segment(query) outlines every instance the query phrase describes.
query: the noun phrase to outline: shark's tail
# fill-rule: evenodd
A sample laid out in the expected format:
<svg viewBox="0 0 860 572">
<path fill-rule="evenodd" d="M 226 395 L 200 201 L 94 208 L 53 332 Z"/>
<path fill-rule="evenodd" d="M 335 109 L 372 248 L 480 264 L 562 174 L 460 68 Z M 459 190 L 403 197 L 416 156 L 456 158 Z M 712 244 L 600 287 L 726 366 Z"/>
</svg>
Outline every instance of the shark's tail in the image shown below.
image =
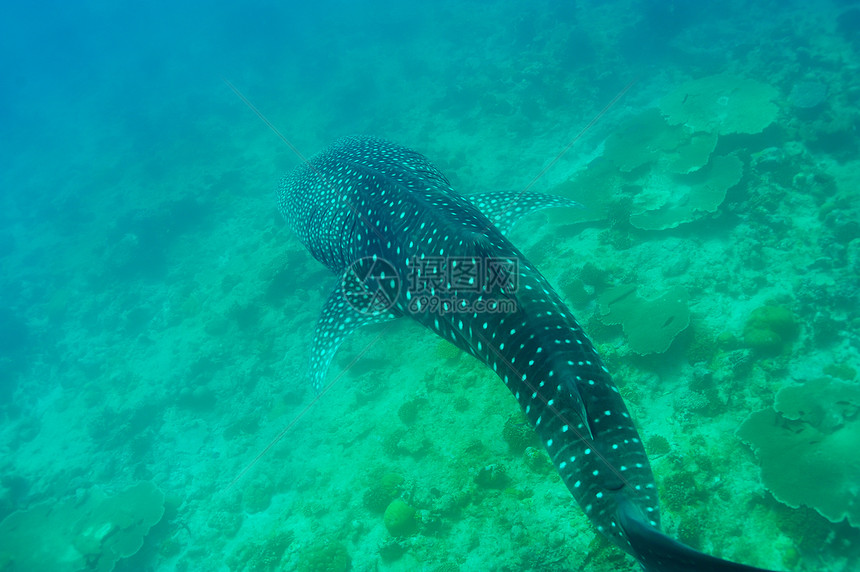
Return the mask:
<svg viewBox="0 0 860 572">
<path fill-rule="evenodd" d="M 633 555 L 647 572 L 772 572 L 767 570 L 724 560 L 699 552 L 671 538 L 649 524 L 638 509 L 625 497 L 620 497 L 618 504 L 619 522 L 633 550 Z"/>
</svg>

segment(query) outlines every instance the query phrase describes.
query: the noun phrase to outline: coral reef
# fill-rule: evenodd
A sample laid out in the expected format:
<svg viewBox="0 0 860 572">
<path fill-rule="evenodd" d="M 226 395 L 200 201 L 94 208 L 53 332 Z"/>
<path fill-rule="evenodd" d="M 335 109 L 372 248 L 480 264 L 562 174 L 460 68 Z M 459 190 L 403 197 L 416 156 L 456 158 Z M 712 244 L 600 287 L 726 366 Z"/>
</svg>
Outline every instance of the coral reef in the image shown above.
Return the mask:
<svg viewBox="0 0 860 572">
<path fill-rule="evenodd" d="M 650 301 L 640 298 L 636 293 L 636 285 L 628 284 L 607 290 L 599 299 L 600 309 L 600 320 L 607 325 L 621 324 L 631 349 L 642 355 L 665 352 L 670 346 L 675 337 L 689 325 L 690 314 L 687 302 L 688 298 L 686 290 L 680 287 L 672 288 L 659 298 Z"/>
<path fill-rule="evenodd" d="M 462 350 L 452 343 L 447 340 L 443 340 L 437 343 L 435 351 L 436 355 L 440 360 L 447 361 L 455 361 L 463 354 Z"/>
<path fill-rule="evenodd" d="M 408 549 L 407 545 L 401 538 L 389 538 L 382 542 L 379 547 L 379 554 L 384 562 L 392 562 L 398 559 L 404 555 Z"/>
<path fill-rule="evenodd" d="M 857 375 L 857 370 L 848 364 L 840 363 L 838 364 L 828 364 L 823 368 L 823 372 L 827 375 L 841 380 L 850 381 L 854 379 Z"/>
<path fill-rule="evenodd" d="M 426 437 L 425 433 L 413 429 L 409 430 L 395 430 L 384 437 L 382 443 L 383 451 L 390 456 L 407 455 L 419 458 L 427 454 L 433 445 L 432 441 Z"/>
<path fill-rule="evenodd" d="M 766 305 L 753 310 L 744 327 L 744 343 L 749 348 L 760 354 L 767 355 L 776 355 L 789 348 L 791 343 L 796 339 L 799 331 L 797 320 L 793 313 L 786 307 L 775 305 Z"/>
<path fill-rule="evenodd" d="M 860 527 L 860 497 L 856 485 L 856 477 L 860 472 L 860 457 L 856 454 L 860 446 L 860 420 L 857 415 L 860 405 L 860 388 L 857 384 L 826 378 L 817 378 L 796 386 L 785 387 L 778 392 L 774 407 L 750 414 L 738 430 L 738 435 L 755 450 L 760 461 L 763 483 L 778 500 L 794 508 L 804 505 L 813 508 L 833 523 L 847 519 L 852 526 Z"/>
<path fill-rule="evenodd" d="M 392 501 L 400 495 L 402 486 L 405 479 L 400 475 L 396 473 L 385 473 L 380 475 L 372 475 L 370 479 L 370 483 L 363 496 L 363 504 L 370 510 L 377 513 L 383 513 Z"/>
<path fill-rule="evenodd" d="M 715 212 L 725 199 L 727 191 L 741 180 L 743 165 L 740 159 L 732 155 L 711 157 L 706 167 L 690 175 L 658 178 L 653 178 L 648 186 L 647 191 L 636 197 L 635 211 L 630 218 L 630 223 L 635 227 L 646 230 L 661 230 L 676 227 L 681 224 L 699 219 L 708 214 Z"/>
<path fill-rule="evenodd" d="M 583 281 L 578 278 L 573 278 L 564 284 L 562 291 L 565 297 L 573 307 L 580 307 L 585 305 L 590 300 L 592 296 L 587 290 Z"/>
<path fill-rule="evenodd" d="M 233 554 L 228 557 L 227 563 L 231 571 L 266 572 L 281 569 L 281 562 L 287 549 L 292 544 L 294 537 L 293 533 L 288 531 L 273 532 L 268 538 L 260 542 L 250 542 L 240 545 Z"/>
<path fill-rule="evenodd" d="M 801 109 L 813 109 L 821 105 L 825 102 L 828 94 L 828 89 L 826 84 L 818 81 L 802 81 L 795 84 L 790 91 L 788 99 L 792 105 Z"/>
<path fill-rule="evenodd" d="M 346 548 L 341 542 L 326 542 L 324 541 L 306 548 L 299 556 L 298 568 L 299 572 L 346 572 L 350 566 L 350 558 Z"/>
<path fill-rule="evenodd" d="M 686 355 L 688 363 L 692 365 L 701 364 L 709 364 L 714 360 L 720 349 L 719 341 L 699 327 L 691 327 L 693 336 L 689 346 L 686 348 Z"/>
<path fill-rule="evenodd" d="M 264 511 L 269 507 L 272 497 L 275 493 L 275 487 L 271 480 L 265 476 L 261 476 L 249 484 L 242 493 L 242 503 L 246 512 L 253 514 Z"/>
<path fill-rule="evenodd" d="M 427 402 L 426 398 L 421 397 L 417 397 L 404 402 L 398 410 L 398 416 L 405 425 L 411 425 L 416 421 L 418 414 L 422 407 Z"/>
<path fill-rule="evenodd" d="M 670 446 L 668 440 L 664 437 L 660 435 L 653 435 L 645 441 L 646 450 L 647 450 L 649 454 L 655 457 L 664 455 L 670 452 Z"/>
<path fill-rule="evenodd" d="M 384 513 L 383 518 L 384 525 L 390 534 L 395 537 L 409 536 L 417 532 L 418 524 L 416 510 L 410 505 L 402 499 L 395 499 L 389 504 Z"/>
<path fill-rule="evenodd" d="M 582 204 L 586 208 L 580 209 L 554 209 L 547 212 L 547 219 L 554 224 L 570 224 L 576 222 L 593 221 L 602 220 L 606 218 L 614 198 L 621 187 L 622 181 L 617 168 L 612 162 L 603 157 L 599 157 L 589 163 L 586 169 L 579 172 L 568 180 L 557 185 L 549 191 L 551 194 L 572 199 Z"/>
<path fill-rule="evenodd" d="M 630 118 L 608 137 L 605 144 L 604 157 L 617 166 L 620 171 L 628 173 L 647 165 L 656 165 L 670 173 L 685 174 L 695 171 L 707 164 L 708 160 L 716 145 L 718 137 L 716 133 L 693 132 L 678 125 L 669 125 L 658 109 L 652 108 Z"/>
<path fill-rule="evenodd" d="M 621 125 L 606 139 L 604 156 L 609 160 L 622 172 L 631 172 L 647 164 L 658 161 L 668 152 L 677 148 L 680 140 L 684 139 L 685 135 L 683 128 L 669 125 L 657 109 L 649 109 L 630 118 Z"/>
<path fill-rule="evenodd" d="M 118 560 L 134 555 L 141 547 L 150 528 L 160 521 L 164 513 L 164 494 L 151 482 L 143 481 L 111 496 L 95 486 L 81 498 L 45 502 L 12 514 L 0 523 L 0 568 L 5 572 L 76 572 L 84 569 L 97 572 L 110 572 Z"/>
<path fill-rule="evenodd" d="M 506 468 L 500 464 L 495 463 L 482 467 L 475 476 L 474 482 L 482 488 L 491 489 L 501 489 L 507 486 L 510 480 L 507 474 Z"/>
<path fill-rule="evenodd" d="M 704 131 L 721 134 L 741 133 L 748 134 L 759 133 L 777 118 L 778 108 L 773 102 L 779 93 L 771 86 L 754 80 L 725 74 L 718 74 L 687 82 L 661 100 L 659 106 L 669 123 L 675 125 L 683 125 L 694 131 Z"/>
<path fill-rule="evenodd" d="M 241 528 L 244 518 L 244 513 L 238 511 L 238 502 L 235 510 L 217 512 L 212 515 L 207 522 L 207 526 L 212 529 L 220 536 L 226 538 L 234 538 Z"/>
<path fill-rule="evenodd" d="M 537 434 L 522 414 L 517 414 L 509 417 L 506 421 L 502 432 L 502 436 L 513 453 L 519 454 L 525 451 L 527 447 L 534 446 L 538 444 Z"/>
<path fill-rule="evenodd" d="M 552 464 L 545 450 L 534 447 L 527 447 L 523 454 L 523 460 L 528 468 L 540 474 L 549 474 L 553 469 Z"/>
</svg>

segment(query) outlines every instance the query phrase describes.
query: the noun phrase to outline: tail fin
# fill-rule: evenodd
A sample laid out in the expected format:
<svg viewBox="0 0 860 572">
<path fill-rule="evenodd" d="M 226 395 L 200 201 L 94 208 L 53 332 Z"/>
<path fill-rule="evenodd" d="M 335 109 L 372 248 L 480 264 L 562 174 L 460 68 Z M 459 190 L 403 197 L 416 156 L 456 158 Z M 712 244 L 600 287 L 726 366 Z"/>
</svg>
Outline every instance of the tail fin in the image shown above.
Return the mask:
<svg viewBox="0 0 860 572">
<path fill-rule="evenodd" d="M 767 570 L 724 560 L 699 552 L 669 537 L 651 525 L 647 521 L 629 499 L 619 495 L 619 522 L 634 552 L 634 556 L 647 572 L 771 572 Z"/>
</svg>

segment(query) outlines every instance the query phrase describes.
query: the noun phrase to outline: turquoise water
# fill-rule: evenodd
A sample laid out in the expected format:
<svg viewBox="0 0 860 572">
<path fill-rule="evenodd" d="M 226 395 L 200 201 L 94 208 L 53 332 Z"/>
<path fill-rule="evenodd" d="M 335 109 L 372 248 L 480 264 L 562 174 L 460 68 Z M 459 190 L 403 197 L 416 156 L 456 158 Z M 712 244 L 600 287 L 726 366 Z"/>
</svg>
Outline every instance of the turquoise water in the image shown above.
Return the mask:
<svg viewBox="0 0 860 572">
<path fill-rule="evenodd" d="M 0 147 L 0 519 L 0 571 L 144 570 L 428 570 L 636 570 L 635 562 L 597 535 L 522 424 L 516 402 L 490 370 L 409 322 L 361 330 L 340 349 L 328 377 L 331 388 L 316 400 L 305 377 L 314 323 L 335 278 L 307 254 L 277 214 L 274 192 L 278 177 L 301 161 L 224 82 L 232 83 L 296 149 L 308 157 L 344 134 L 377 134 L 426 154 L 463 193 L 526 188 L 575 198 L 585 209 L 541 212 L 521 221 L 510 237 L 566 299 L 604 356 L 636 420 L 654 466 L 667 533 L 709 554 L 777 570 L 853 570 L 860 567 L 857 448 L 860 444 L 860 319 L 857 308 L 860 267 L 860 2 L 450 2 L 410 5 L 388 1 L 229 5 L 149 3 L 131 8 L 96 2 L 7 8 L 0 24 Z M 392 516 L 403 504 L 418 512 L 399 529 Z M 612 306 L 618 294 L 636 288 L 633 308 Z"/>
</svg>

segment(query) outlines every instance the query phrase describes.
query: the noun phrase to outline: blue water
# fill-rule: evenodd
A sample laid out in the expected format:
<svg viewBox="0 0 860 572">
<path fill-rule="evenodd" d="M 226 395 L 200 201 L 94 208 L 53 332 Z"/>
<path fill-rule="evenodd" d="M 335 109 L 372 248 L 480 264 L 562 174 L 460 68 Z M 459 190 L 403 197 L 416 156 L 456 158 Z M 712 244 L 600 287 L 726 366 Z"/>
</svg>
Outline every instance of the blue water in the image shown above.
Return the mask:
<svg viewBox="0 0 860 572">
<path fill-rule="evenodd" d="M 579 213 L 542 213 L 524 221 L 511 236 L 572 306 L 619 382 L 652 457 L 668 533 L 705 552 L 775 570 L 853 570 L 860 567 L 857 465 L 850 454 L 860 442 L 858 277 L 860 273 L 860 2 L 475 1 L 418 3 L 322 0 L 308 5 L 258 2 L 252 4 L 51 2 L 5 6 L 0 33 L 0 520 L 0 570 L 263 570 L 636 570 L 634 562 L 599 537 L 553 472 L 541 469 L 541 449 L 517 450 L 505 428 L 519 423 L 516 403 L 491 373 L 410 324 L 362 331 L 341 348 L 329 377 L 333 388 L 315 402 L 305 375 L 315 319 L 335 279 L 305 252 L 277 214 L 273 191 L 279 177 L 303 159 L 348 134 L 380 135 L 426 154 L 463 193 L 526 188 L 573 197 L 587 207 Z M 634 324 L 606 320 L 605 293 L 628 283 L 650 302 L 672 287 L 686 291 L 690 323 L 665 352 L 637 351 Z M 416 510 L 417 526 L 394 537 L 382 513 L 398 497 Z M 795 411 L 781 389 L 830 386 L 804 396 L 809 410 Z M 493 463 L 505 467 L 505 486 L 489 486 L 478 476 Z M 757 411 L 771 424 L 735 433 Z M 794 434 L 814 435 L 797 446 Z"/>
</svg>

